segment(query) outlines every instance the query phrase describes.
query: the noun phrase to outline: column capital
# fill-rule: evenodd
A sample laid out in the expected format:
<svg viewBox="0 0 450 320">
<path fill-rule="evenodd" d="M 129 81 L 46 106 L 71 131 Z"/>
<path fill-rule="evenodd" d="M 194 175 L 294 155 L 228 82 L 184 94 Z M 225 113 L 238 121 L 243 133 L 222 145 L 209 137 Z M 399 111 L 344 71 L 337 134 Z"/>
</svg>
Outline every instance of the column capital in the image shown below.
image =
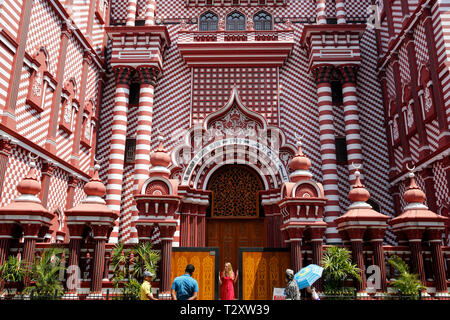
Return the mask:
<svg viewBox="0 0 450 320">
<path fill-rule="evenodd" d="M 154 66 L 140 66 L 136 69 L 139 75 L 140 82 L 144 84 L 151 84 L 152 86 L 156 86 L 158 77 L 160 72 L 160 70 Z"/>
<path fill-rule="evenodd" d="M 437 228 L 435 229 L 427 229 L 426 232 L 427 240 L 430 241 L 434 242 L 438 241 L 442 241 L 442 237 L 444 230 L 443 228 Z"/>
<path fill-rule="evenodd" d="M 343 65 L 338 68 L 341 73 L 341 80 L 342 84 L 349 83 L 357 84 L 356 83 L 358 67 L 359 66 L 353 65 Z"/>
<path fill-rule="evenodd" d="M 312 70 L 316 84 L 325 83 L 329 83 L 332 79 L 332 74 L 335 68 L 331 65 L 321 65 L 319 66 L 314 66 Z"/>
<path fill-rule="evenodd" d="M 69 175 L 68 183 L 68 187 L 76 187 L 81 180 L 82 179 L 78 176 L 73 175 Z"/>
<path fill-rule="evenodd" d="M 120 84 L 124 84 L 129 85 L 131 79 L 132 69 L 131 67 L 125 66 L 116 66 L 112 68 L 115 76 L 116 85 Z"/>
<path fill-rule="evenodd" d="M 93 224 L 92 227 L 93 234 L 93 238 L 96 240 L 107 240 L 108 235 L 112 229 L 112 227 L 111 225 L 99 224 Z"/>
<path fill-rule="evenodd" d="M 45 175 L 52 176 L 54 171 L 56 168 L 56 166 L 54 162 L 50 161 L 43 161 L 42 166 L 42 171 L 41 169 L 42 175 Z"/>
<path fill-rule="evenodd" d="M 417 229 L 409 229 L 404 231 L 405 234 L 410 242 L 413 241 L 421 241 L 424 230 L 425 229 L 421 229 L 415 228 Z"/>
<path fill-rule="evenodd" d="M 163 242 L 163 240 L 168 240 L 173 241 L 173 237 L 176 230 L 176 226 L 175 224 L 165 225 L 167 224 L 160 225 L 162 224 L 158 224 L 158 226 L 160 233 L 160 238 Z"/>
</svg>

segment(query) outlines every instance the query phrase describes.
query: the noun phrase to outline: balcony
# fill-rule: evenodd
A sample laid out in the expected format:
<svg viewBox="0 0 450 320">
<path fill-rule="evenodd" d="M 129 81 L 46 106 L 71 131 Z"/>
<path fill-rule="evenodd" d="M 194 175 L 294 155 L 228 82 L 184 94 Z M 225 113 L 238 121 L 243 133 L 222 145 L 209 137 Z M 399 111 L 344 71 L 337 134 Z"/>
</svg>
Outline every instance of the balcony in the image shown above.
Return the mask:
<svg viewBox="0 0 450 320">
<path fill-rule="evenodd" d="M 276 31 L 179 31 L 178 47 L 183 58 L 187 64 L 191 67 L 210 65 L 250 65 L 279 66 L 283 65 L 292 49 L 294 45 L 294 35 L 292 30 L 280 30 Z"/>
</svg>

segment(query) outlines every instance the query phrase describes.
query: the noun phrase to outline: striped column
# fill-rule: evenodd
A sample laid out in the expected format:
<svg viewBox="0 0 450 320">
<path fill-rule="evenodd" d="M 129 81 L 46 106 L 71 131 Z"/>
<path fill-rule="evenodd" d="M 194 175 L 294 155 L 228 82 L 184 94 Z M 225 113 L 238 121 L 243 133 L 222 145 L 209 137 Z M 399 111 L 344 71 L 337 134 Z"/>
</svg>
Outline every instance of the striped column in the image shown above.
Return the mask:
<svg viewBox="0 0 450 320">
<path fill-rule="evenodd" d="M 325 197 L 328 199 L 324 214 L 324 220 L 329 225 L 325 232 L 327 243 L 339 243 L 341 242 L 334 220 L 340 215 L 339 200 L 338 181 L 335 144 L 335 134 L 333 113 L 331 89 L 330 81 L 331 79 L 332 66 L 319 66 L 314 69 L 315 79 L 317 86 L 319 117 L 319 131 L 320 135 L 323 182 Z"/>
<path fill-rule="evenodd" d="M 346 17 L 345 4 L 345 0 L 337 0 L 335 1 L 336 9 L 337 23 L 340 24 L 345 24 L 346 22 Z"/>
<path fill-rule="evenodd" d="M 77 186 L 80 181 L 80 178 L 75 176 L 70 175 L 69 177 L 67 190 L 66 205 L 66 210 L 67 210 L 73 207 L 74 203 L 76 186 Z"/>
<path fill-rule="evenodd" d="M 106 238 L 95 238 L 94 261 L 92 275 L 91 290 L 91 294 L 100 294 L 102 289 L 102 282 L 104 271 L 105 249 Z"/>
<path fill-rule="evenodd" d="M 290 242 L 291 250 L 291 264 L 292 268 L 296 274 L 302 267 L 302 257 L 301 244 L 301 240 L 295 240 Z"/>
<path fill-rule="evenodd" d="M 160 287 L 161 292 L 166 292 L 170 291 L 171 285 L 170 280 L 171 282 L 171 262 L 172 250 L 173 236 L 176 229 L 176 225 L 162 224 L 158 225 L 160 231 L 161 249 L 161 276 L 160 274 L 161 282 L 161 289 Z"/>
<path fill-rule="evenodd" d="M 133 190 L 135 194 L 139 193 L 138 186 L 149 178 L 150 158 L 150 147 L 152 123 L 152 118 L 154 95 L 154 88 L 156 84 L 156 79 L 158 72 L 154 67 L 138 67 L 137 69 L 140 79 L 140 87 L 138 113 L 136 135 L 136 147 L 134 173 L 134 183 Z M 139 214 L 135 206 L 133 205 L 130 237 L 132 241 L 130 242 L 137 242 L 138 238 L 137 231 L 135 227 L 135 222 L 138 218 Z"/>
<path fill-rule="evenodd" d="M 277 248 L 285 247 L 285 242 L 283 236 L 284 235 L 280 232 L 280 228 L 282 224 L 282 220 L 281 213 L 279 212 L 273 212 L 273 231 L 274 247 Z"/>
<path fill-rule="evenodd" d="M 356 263 L 357 267 L 361 269 L 360 275 L 361 279 L 361 282 L 357 282 L 357 286 L 358 292 L 362 292 L 366 290 L 366 285 L 365 268 L 363 254 L 362 239 L 351 239 L 351 243 L 353 260 Z"/>
<path fill-rule="evenodd" d="M 385 293 L 387 289 L 386 276 L 386 268 L 384 255 L 383 240 L 384 239 L 374 239 L 373 241 L 372 239 L 372 244 L 374 252 L 374 262 L 380 269 L 380 278 L 381 286 L 380 290 Z"/>
<path fill-rule="evenodd" d="M 137 0 L 128 0 L 127 9 L 127 15 L 126 22 L 126 26 L 135 26 L 136 12 L 137 4 Z"/>
<path fill-rule="evenodd" d="M 7 259 L 10 247 L 11 240 L 10 237 L 12 236 L 5 236 L 5 238 L 0 238 L 0 266 L 4 264 Z M 0 294 L 3 290 L 3 288 L 4 284 L 2 280 L 0 280 Z"/>
<path fill-rule="evenodd" d="M 196 233 L 197 217 L 197 213 L 195 210 L 193 213 L 192 211 L 189 217 L 190 221 L 189 223 L 190 231 L 189 243 L 189 247 L 195 247 L 196 245 Z"/>
<path fill-rule="evenodd" d="M 326 0 L 316 0 L 316 10 L 317 14 L 316 21 L 317 24 L 326 24 L 326 14 L 325 12 Z"/>
<path fill-rule="evenodd" d="M 127 112 L 129 93 L 129 83 L 131 72 L 130 68 L 125 67 L 114 68 L 116 83 L 116 89 L 114 99 L 110 156 L 108 169 L 106 190 L 107 188 L 106 201 L 108 208 L 115 212 L 120 216 L 120 207 L 121 199 L 125 149 L 127 125 Z M 119 230 L 119 217 L 115 223 L 110 239 L 110 243 L 117 243 Z"/>
<path fill-rule="evenodd" d="M 189 238 L 189 215 L 187 211 L 187 206 L 191 205 L 189 204 L 183 204 L 183 211 L 181 211 L 180 218 L 180 246 L 182 247 L 186 247 L 188 246 Z"/>
<path fill-rule="evenodd" d="M 356 165 L 362 165 L 362 150 L 360 133 L 359 116 L 357 101 L 356 81 L 357 67 L 355 66 L 340 66 L 343 95 L 344 113 L 345 129 L 347 150 L 349 166 L 348 166 L 350 186 L 355 183 L 355 176 L 354 174 L 356 170 L 352 165 L 353 162 Z"/>
<path fill-rule="evenodd" d="M 154 0 L 147 0 L 148 2 L 145 14 L 145 26 L 151 26 L 155 25 L 155 17 L 156 5 L 156 1 Z"/>
</svg>

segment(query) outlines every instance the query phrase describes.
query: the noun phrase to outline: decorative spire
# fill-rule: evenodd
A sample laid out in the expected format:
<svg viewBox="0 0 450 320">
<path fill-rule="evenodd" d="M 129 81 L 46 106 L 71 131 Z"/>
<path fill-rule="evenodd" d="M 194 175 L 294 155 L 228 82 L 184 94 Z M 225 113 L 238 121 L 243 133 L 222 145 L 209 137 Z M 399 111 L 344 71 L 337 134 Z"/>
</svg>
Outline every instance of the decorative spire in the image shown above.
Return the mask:
<svg viewBox="0 0 450 320">
<path fill-rule="evenodd" d="M 84 202 L 88 202 L 105 203 L 105 201 L 100 197 L 103 197 L 106 191 L 106 187 L 105 186 L 102 182 L 99 177 L 98 170 L 100 169 L 100 165 L 97 163 L 93 166 L 94 173 L 92 177 L 89 182 L 85 184 L 84 189 L 85 192 L 87 196 L 83 201 Z"/>
<path fill-rule="evenodd" d="M 29 201 L 41 203 L 40 199 L 36 196 L 41 190 L 41 184 L 37 176 L 35 159 L 36 160 L 38 156 L 32 157 L 30 152 L 29 156 L 30 158 L 30 169 L 26 177 L 18 184 L 17 189 L 21 194 L 15 201 Z"/>
<path fill-rule="evenodd" d="M 408 188 L 403 195 L 404 200 L 408 203 L 408 206 L 404 209 L 406 209 L 412 205 L 416 206 L 419 205 L 426 206 L 422 204 L 426 200 L 426 196 L 424 192 L 420 189 L 415 180 L 415 176 L 413 172 L 415 168 L 415 167 L 411 168 L 407 165 L 407 169 L 409 172 L 410 184 Z"/>
<path fill-rule="evenodd" d="M 352 203 L 362 202 L 366 202 L 370 198 L 370 194 L 369 192 L 361 182 L 360 179 L 360 173 L 358 169 L 362 166 L 361 165 L 357 166 L 356 165 L 352 163 L 353 168 L 356 169 L 354 173 L 356 180 L 355 178 L 355 183 L 352 188 L 348 195 L 349 198 Z"/>
<path fill-rule="evenodd" d="M 303 136 L 297 139 L 297 147 L 298 147 L 296 155 L 290 160 L 289 164 L 289 168 L 293 171 L 290 176 L 291 180 L 294 182 L 301 180 L 301 178 L 305 179 L 310 179 L 312 175 L 309 171 L 309 169 L 311 166 L 311 161 L 304 155 L 301 147 L 302 145 L 301 138 L 302 140 Z"/>
<path fill-rule="evenodd" d="M 163 146 L 164 136 L 157 129 L 157 135 L 158 133 L 157 139 L 159 142 L 157 149 L 153 153 L 150 158 L 151 168 L 149 172 L 152 177 L 156 175 L 168 177 L 170 174 L 170 170 L 167 169 L 170 165 L 171 161 L 170 153 L 166 152 Z"/>
</svg>

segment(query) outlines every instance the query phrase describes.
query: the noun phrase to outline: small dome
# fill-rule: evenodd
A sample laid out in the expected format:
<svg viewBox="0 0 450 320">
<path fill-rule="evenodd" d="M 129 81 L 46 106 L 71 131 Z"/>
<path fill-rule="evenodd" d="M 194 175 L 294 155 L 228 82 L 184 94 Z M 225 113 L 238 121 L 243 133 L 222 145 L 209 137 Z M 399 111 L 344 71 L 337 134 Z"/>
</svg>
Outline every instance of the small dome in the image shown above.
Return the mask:
<svg viewBox="0 0 450 320">
<path fill-rule="evenodd" d="M 41 184 L 37 177 L 36 171 L 35 167 L 36 167 L 35 161 L 31 161 L 30 166 L 30 170 L 25 178 L 18 184 L 17 189 L 22 195 L 37 195 L 41 190 Z"/>
<path fill-rule="evenodd" d="M 311 166 L 311 162 L 303 153 L 301 147 L 302 144 L 301 141 L 297 141 L 298 148 L 297 152 L 293 159 L 289 162 L 289 165 L 290 169 L 294 171 L 299 170 L 309 170 L 310 166 Z"/>
<path fill-rule="evenodd" d="M 417 186 L 414 174 L 411 170 L 409 174 L 410 180 L 410 184 L 408 188 L 403 195 L 404 200 L 408 203 L 422 203 L 426 200 L 426 196 L 424 192 Z"/>
<path fill-rule="evenodd" d="M 370 194 L 366 188 L 362 184 L 360 180 L 360 172 L 356 170 L 354 174 L 356 178 L 355 183 L 352 189 L 349 193 L 348 196 L 350 200 L 352 203 L 357 202 L 365 202 L 370 198 Z"/>
<path fill-rule="evenodd" d="M 106 190 L 106 188 L 99 178 L 98 171 L 100 167 L 97 163 L 94 167 L 94 174 L 90 181 L 84 185 L 84 190 L 87 196 L 96 196 L 101 197 L 105 194 Z"/>
</svg>

